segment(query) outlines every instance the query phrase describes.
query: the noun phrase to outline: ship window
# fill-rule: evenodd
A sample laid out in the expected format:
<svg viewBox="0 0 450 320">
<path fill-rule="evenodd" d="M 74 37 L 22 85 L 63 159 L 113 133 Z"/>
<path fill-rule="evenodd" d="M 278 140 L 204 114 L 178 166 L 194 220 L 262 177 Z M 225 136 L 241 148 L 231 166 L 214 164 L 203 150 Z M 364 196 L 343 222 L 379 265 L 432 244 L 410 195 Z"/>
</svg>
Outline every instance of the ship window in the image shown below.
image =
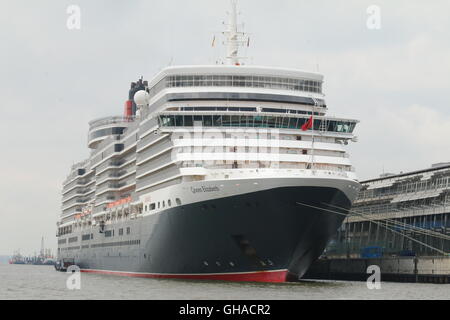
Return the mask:
<svg viewBox="0 0 450 320">
<path fill-rule="evenodd" d="M 177 205 L 181 205 L 181 200 L 178 198 L 176 198 L 176 203 Z"/>
<path fill-rule="evenodd" d="M 184 116 L 184 126 L 192 127 L 193 125 L 193 120 L 192 116 Z"/>
<path fill-rule="evenodd" d="M 266 117 L 267 119 L 267 127 L 271 128 L 275 128 L 276 127 L 276 123 L 277 119 L 276 117 Z"/>
<path fill-rule="evenodd" d="M 160 207 L 160 202 L 158 202 L 158 210 Z"/>
<path fill-rule="evenodd" d="M 123 150 L 124 148 L 124 144 L 115 144 L 114 147 L 114 152 L 119 152 Z"/>
<path fill-rule="evenodd" d="M 123 235 L 123 228 L 120 228 L 119 231 L 119 236 Z"/>
<path fill-rule="evenodd" d="M 299 119 L 296 118 L 290 118 L 289 123 L 289 128 L 291 129 L 295 129 L 297 124 L 297 120 Z"/>
<path fill-rule="evenodd" d="M 231 116 L 231 126 L 235 127 L 239 127 L 240 125 L 240 121 L 239 116 Z"/>
<path fill-rule="evenodd" d="M 175 122 L 176 126 L 183 126 L 183 116 L 175 116 Z"/>
<path fill-rule="evenodd" d="M 162 202 L 162 206 L 164 209 L 165 205 L 165 201 Z"/>
<path fill-rule="evenodd" d="M 302 139 L 302 136 L 296 136 L 296 140 L 299 141 L 303 140 Z"/>
<path fill-rule="evenodd" d="M 127 226 L 127 235 L 129 235 L 131 231 L 129 226 L 128 228 Z"/>
<path fill-rule="evenodd" d="M 169 198 L 168 203 L 169 208 L 171 205 L 171 200 Z"/>
<path fill-rule="evenodd" d="M 230 120 L 230 116 L 226 115 L 223 115 L 222 118 L 222 126 L 227 127 L 231 126 Z"/>
<path fill-rule="evenodd" d="M 156 206 L 155 203 L 151 203 L 150 206 L 150 210 L 155 210 Z"/>
<path fill-rule="evenodd" d="M 221 116 L 213 116 L 213 126 L 222 126 L 222 120 Z"/>
<path fill-rule="evenodd" d="M 155 95 L 165 87 L 215 86 L 252 87 L 258 87 L 277 88 L 287 90 L 291 90 L 317 92 L 321 92 L 322 86 L 321 81 L 305 80 L 293 79 L 277 77 L 251 76 L 240 76 L 218 75 L 184 75 L 182 76 L 169 76 L 161 80 L 160 82 L 150 89 L 150 96 L 153 97 Z"/>
<path fill-rule="evenodd" d="M 243 127 L 285 128 L 294 129 L 300 129 L 304 123 L 309 119 L 307 118 L 294 118 L 270 116 L 231 116 L 227 115 L 217 116 L 199 116 L 194 117 L 190 116 L 184 116 L 184 126 L 188 126 L 192 127 L 194 125 L 202 126 Z M 352 133 L 357 123 L 348 121 L 327 120 L 327 131 L 334 132 Z M 175 126 L 174 120 L 173 120 L 168 116 L 161 116 L 161 122 L 162 126 Z M 321 120 L 316 120 L 314 123 L 314 130 L 318 130 L 322 122 Z M 199 122 L 195 124 L 193 120 L 197 121 Z"/>
<path fill-rule="evenodd" d="M 205 126 L 209 126 L 209 127 L 213 125 L 212 120 L 212 116 L 204 116 L 203 119 L 203 125 Z"/>
</svg>

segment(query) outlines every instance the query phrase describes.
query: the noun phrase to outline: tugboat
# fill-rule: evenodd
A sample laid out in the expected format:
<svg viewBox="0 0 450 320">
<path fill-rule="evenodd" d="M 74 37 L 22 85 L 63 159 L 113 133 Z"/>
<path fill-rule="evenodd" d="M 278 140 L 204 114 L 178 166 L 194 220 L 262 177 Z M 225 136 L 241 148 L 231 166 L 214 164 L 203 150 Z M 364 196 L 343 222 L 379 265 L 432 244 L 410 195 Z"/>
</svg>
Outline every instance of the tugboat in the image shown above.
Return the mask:
<svg viewBox="0 0 450 320">
<path fill-rule="evenodd" d="M 65 259 L 57 260 L 54 264 L 54 266 L 57 271 L 66 272 L 68 267 L 72 266 L 70 265 L 75 265 L 75 263 L 74 259 L 70 259 L 64 258 Z"/>
</svg>

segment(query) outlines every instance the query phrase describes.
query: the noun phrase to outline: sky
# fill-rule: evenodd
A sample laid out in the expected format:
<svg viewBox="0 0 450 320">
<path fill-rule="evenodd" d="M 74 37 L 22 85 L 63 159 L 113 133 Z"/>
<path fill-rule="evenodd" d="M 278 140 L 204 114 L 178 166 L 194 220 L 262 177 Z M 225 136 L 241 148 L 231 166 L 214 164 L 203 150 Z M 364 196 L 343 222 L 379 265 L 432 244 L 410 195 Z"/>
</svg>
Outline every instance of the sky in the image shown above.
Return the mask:
<svg viewBox="0 0 450 320">
<path fill-rule="evenodd" d="M 71 165 L 88 157 L 87 139 L 88 121 L 99 117 L 121 114 L 130 83 L 142 76 L 150 80 L 158 71 L 169 65 L 198 64 L 213 64 L 222 54 L 221 46 L 211 47 L 212 39 L 220 36 L 229 6 L 229 0 L 166 0 L 162 1 L 144 0 L 116 1 L 108 0 L 42 0 L 38 1 L 0 0 L 0 103 L 2 136 L 0 140 L 0 254 L 10 254 L 19 248 L 24 255 L 39 251 L 42 236 L 46 247 L 56 248 L 56 221 L 61 209 L 61 187 Z M 383 172 L 399 173 L 425 168 L 434 163 L 450 161 L 450 36 L 450 1 L 395 0 L 316 0 L 239 0 L 238 6 L 245 31 L 250 34 L 250 48 L 245 50 L 248 64 L 284 67 L 321 72 L 325 77 L 324 89 L 330 115 L 361 120 L 355 131 L 359 142 L 348 145 L 352 161 L 361 180 L 378 177 Z M 71 14 L 66 11 L 71 4 L 80 7 L 80 29 L 69 29 L 66 24 Z M 380 29 L 368 29 L 367 20 L 374 17 L 366 11 L 373 4 L 380 9 Z"/>
</svg>

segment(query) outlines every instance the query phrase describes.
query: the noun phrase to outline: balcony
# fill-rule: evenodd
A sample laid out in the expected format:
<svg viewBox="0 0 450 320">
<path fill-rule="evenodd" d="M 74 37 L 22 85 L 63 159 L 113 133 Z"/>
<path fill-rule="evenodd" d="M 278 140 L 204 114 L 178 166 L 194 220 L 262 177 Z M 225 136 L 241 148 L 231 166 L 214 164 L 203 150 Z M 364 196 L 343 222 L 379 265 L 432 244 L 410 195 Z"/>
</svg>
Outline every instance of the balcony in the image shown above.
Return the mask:
<svg viewBox="0 0 450 320">
<path fill-rule="evenodd" d="M 107 117 L 96 119 L 90 122 L 89 123 L 89 129 L 90 131 L 100 127 L 117 124 L 128 123 L 135 121 L 135 116 L 130 116 L 126 117 L 122 116 L 110 116 L 112 117 Z"/>
<path fill-rule="evenodd" d="M 130 124 L 134 122 L 135 117 L 112 116 L 114 117 L 108 117 L 95 120 L 89 123 L 90 129 L 89 127 L 88 144 L 89 148 L 95 149 L 99 143 L 105 139 L 110 136 L 117 136 L 123 134 L 125 130 Z"/>
</svg>

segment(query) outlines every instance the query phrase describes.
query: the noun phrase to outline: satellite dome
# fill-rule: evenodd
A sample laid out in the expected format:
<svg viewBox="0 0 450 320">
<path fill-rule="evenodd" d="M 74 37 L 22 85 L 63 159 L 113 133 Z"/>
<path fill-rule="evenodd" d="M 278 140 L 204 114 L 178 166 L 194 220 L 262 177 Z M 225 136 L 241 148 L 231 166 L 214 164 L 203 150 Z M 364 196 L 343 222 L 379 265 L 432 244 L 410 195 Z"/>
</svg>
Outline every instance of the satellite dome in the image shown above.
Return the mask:
<svg viewBox="0 0 450 320">
<path fill-rule="evenodd" d="M 139 90 L 141 91 L 136 92 L 134 96 L 134 100 L 137 106 L 138 105 L 146 105 L 148 102 L 149 98 L 149 94 L 144 90 Z"/>
</svg>

